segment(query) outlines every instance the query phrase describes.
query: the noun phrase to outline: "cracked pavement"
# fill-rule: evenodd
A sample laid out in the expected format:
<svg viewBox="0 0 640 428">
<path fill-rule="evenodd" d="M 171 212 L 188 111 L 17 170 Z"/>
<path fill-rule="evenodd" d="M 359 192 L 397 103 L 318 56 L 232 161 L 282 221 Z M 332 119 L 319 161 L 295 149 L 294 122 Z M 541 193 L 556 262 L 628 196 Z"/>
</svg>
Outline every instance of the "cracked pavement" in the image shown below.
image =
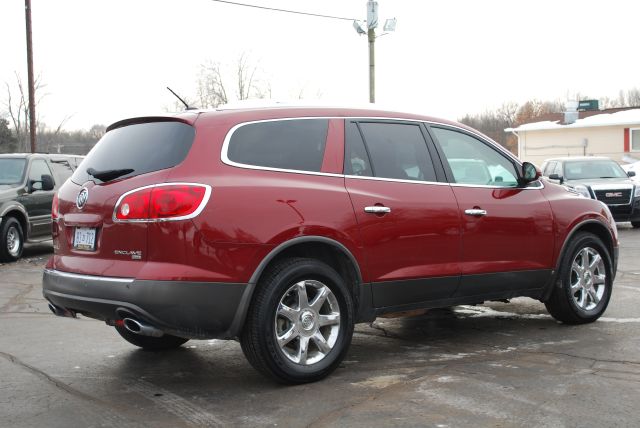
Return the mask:
<svg viewBox="0 0 640 428">
<path fill-rule="evenodd" d="M 285 388 L 260 376 L 247 363 L 236 341 L 189 341 L 179 350 L 158 353 L 141 351 L 121 339 L 114 330 L 103 323 L 85 318 L 77 320 L 53 317 L 41 295 L 41 271 L 51 251 L 50 243 L 28 247 L 25 258 L 17 263 L 0 265 L 0 425 L 15 427 L 96 427 L 293 426 L 326 426 L 539 427 L 637 427 L 640 420 L 640 250 L 640 231 L 620 224 L 621 245 L 619 271 L 608 310 L 598 323 L 569 327 L 553 321 L 541 303 L 523 297 L 509 302 L 434 310 L 416 318 L 381 319 L 357 326 L 350 351 L 339 369 L 324 382 Z"/>
</svg>

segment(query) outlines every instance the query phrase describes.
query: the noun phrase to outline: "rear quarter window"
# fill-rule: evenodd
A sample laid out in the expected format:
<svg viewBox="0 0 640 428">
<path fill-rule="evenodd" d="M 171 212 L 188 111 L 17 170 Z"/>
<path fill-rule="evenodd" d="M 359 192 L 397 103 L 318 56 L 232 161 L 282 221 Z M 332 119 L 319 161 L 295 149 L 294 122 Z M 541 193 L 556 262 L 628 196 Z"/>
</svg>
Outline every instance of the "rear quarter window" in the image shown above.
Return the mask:
<svg viewBox="0 0 640 428">
<path fill-rule="evenodd" d="M 236 129 L 232 134 L 229 140 L 226 154 L 229 161 L 239 164 L 271 168 L 317 172 L 321 170 L 325 150 L 328 126 L 328 119 L 296 119 L 294 120 L 280 120 L 245 124 Z"/>
<path fill-rule="evenodd" d="M 114 129 L 106 133 L 89 153 L 70 179 L 76 183 L 81 185 L 90 180 L 100 180 L 88 174 L 87 170 L 91 168 L 97 171 L 124 170 L 132 171 L 117 177 L 120 179 L 169 168 L 177 165 L 183 161 L 191 148 L 195 135 L 195 129 L 191 126 L 181 122 L 167 121 L 134 124 Z"/>
</svg>

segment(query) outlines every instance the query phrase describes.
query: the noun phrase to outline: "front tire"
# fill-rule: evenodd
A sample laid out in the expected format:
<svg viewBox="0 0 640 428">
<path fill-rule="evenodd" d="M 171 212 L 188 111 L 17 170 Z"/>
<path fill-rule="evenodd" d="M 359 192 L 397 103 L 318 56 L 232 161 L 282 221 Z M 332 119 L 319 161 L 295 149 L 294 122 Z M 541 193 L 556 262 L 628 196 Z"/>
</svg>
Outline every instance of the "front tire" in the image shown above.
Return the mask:
<svg viewBox="0 0 640 428">
<path fill-rule="evenodd" d="M 177 348 L 188 341 L 189 339 L 179 337 L 166 334 L 160 337 L 154 337 L 141 335 L 131 332 L 124 327 L 116 325 L 115 328 L 122 338 L 123 338 L 128 342 L 145 350 L 152 351 L 159 351 L 173 349 Z"/>
<path fill-rule="evenodd" d="M 0 226 L 0 262 L 13 262 L 19 259 L 22 254 L 24 242 L 24 234 L 20 222 L 13 217 L 6 217 Z"/>
<path fill-rule="evenodd" d="M 545 305 L 550 314 L 556 319 L 567 324 L 582 324 L 596 321 L 606 310 L 611 295 L 613 275 L 611 257 L 606 247 L 600 238 L 590 233 L 581 232 L 572 238 L 563 257 L 558 275 L 558 281 L 555 285 L 550 298 Z"/>
<path fill-rule="evenodd" d="M 633 228 L 640 228 L 640 221 L 632 221 L 631 224 Z"/>
<path fill-rule="evenodd" d="M 331 267 L 317 260 L 301 258 L 291 258 L 276 264 L 259 283 L 251 303 L 241 338 L 242 350 L 253 367 L 263 374 L 285 384 L 298 384 L 320 380 L 337 368 L 347 352 L 353 333 L 353 305 L 351 295 L 340 275 Z"/>
</svg>

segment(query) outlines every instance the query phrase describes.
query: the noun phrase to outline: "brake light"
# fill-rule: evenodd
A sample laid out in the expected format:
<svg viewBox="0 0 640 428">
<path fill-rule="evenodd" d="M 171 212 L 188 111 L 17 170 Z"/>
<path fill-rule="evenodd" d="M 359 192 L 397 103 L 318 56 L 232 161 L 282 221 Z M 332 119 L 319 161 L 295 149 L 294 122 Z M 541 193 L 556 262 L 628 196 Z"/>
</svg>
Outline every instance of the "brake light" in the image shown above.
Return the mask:
<svg viewBox="0 0 640 428">
<path fill-rule="evenodd" d="M 51 215 L 53 220 L 57 220 L 59 217 L 59 201 L 57 192 L 55 192 L 53 198 Z"/>
<path fill-rule="evenodd" d="M 211 191 L 210 187 L 202 184 L 180 183 L 182 184 L 164 184 L 137 189 L 126 193 L 122 196 L 116 205 L 114 215 L 116 221 L 152 221 L 175 220 L 190 218 L 198 214 L 207 202 Z"/>
</svg>

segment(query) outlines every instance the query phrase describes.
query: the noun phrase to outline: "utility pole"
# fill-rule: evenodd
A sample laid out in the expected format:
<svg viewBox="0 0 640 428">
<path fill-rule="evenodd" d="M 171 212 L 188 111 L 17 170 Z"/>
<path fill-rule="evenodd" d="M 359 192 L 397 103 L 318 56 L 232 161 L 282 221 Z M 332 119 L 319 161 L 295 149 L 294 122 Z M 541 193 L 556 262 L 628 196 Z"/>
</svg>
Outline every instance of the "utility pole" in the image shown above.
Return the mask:
<svg viewBox="0 0 640 428">
<path fill-rule="evenodd" d="M 359 35 L 367 34 L 369 51 L 369 103 L 375 103 L 375 41 L 377 37 L 375 30 L 378 25 L 378 2 L 374 0 L 367 0 L 367 12 L 366 29 L 362 22 L 357 20 L 353 20 L 353 27 Z M 396 25 L 396 18 L 391 19 L 387 19 L 382 30 L 386 31 L 381 36 L 395 31 Z"/>
<path fill-rule="evenodd" d="M 36 153 L 36 124 L 35 101 L 35 90 L 34 83 L 33 62 L 32 34 L 31 11 L 31 0 L 25 0 L 26 37 L 27 41 L 27 55 L 28 77 L 29 107 L 30 140 L 30 147 L 31 153 Z"/>
<path fill-rule="evenodd" d="M 367 25 L 368 31 L 367 31 L 369 50 L 369 103 L 375 103 L 375 41 L 376 37 L 375 32 L 378 22 L 378 2 L 373 0 L 368 0 L 367 5 Z"/>
</svg>

